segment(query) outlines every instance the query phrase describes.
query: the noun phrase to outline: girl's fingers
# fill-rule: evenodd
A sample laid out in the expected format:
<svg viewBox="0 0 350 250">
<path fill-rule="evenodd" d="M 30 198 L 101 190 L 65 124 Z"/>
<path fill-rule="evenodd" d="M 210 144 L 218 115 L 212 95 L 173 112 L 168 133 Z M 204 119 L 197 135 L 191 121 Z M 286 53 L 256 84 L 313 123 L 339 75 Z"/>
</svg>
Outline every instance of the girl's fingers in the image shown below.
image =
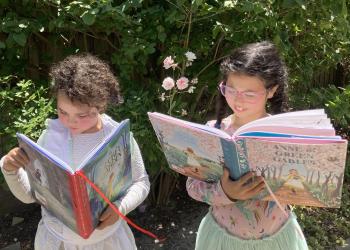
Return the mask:
<svg viewBox="0 0 350 250">
<path fill-rule="evenodd" d="M 12 164 L 8 162 L 6 163 L 5 161 L 3 167 L 6 171 L 12 171 L 17 170 L 17 167 Z"/>
<path fill-rule="evenodd" d="M 99 219 L 101 221 L 105 221 L 109 216 L 109 214 L 105 212 L 105 213 L 102 214 Z"/>
<path fill-rule="evenodd" d="M 244 186 L 243 185 L 249 180 L 252 179 L 255 175 L 253 172 L 249 172 L 247 173 L 240 178 L 239 181 L 240 185 Z"/>
<path fill-rule="evenodd" d="M 243 186 L 243 188 L 244 188 L 246 192 L 255 192 L 252 190 L 259 190 L 259 186 L 260 188 L 265 186 L 265 184 L 263 180 L 263 177 L 259 176 L 257 177 L 255 177 L 254 180 L 253 180 L 249 183 Z"/>
<path fill-rule="evenodd" d="M 102 214 L 99 219 L 100 221 L 104 221 L 111 216 L 110 208 L 108 207 Z"/>
<path fill-rule="evenodd" d="M 6 159 L 7 163 L 12 164 L 12 165 L 18 167 L 16 168 L 24 167 L 29 163 L 29 159 L 25 152 L 21 149 L 19 148 L 15 148 L 9 152 L 6 157 Z"/>
<path fill-rule="evenodd" d="M 18 155 L 21 160 L 22 164 L 23 162 L 25 166 L 26 165 L 29 163 L 29 159 L 25 151 L 21 148 L 19 148 Z"/>
<path fill-rule="evenodd" d="M 97 228 L 100 230 L 101 230 L 110 225 L 114 224 L 114 220 L 113 220 L 112 216 L 109 216 L 109 217 L 105 219 L 105 220 L 101 222 Z"/>
<path fill-rule="evenodd" d="M 16 169 L 20 168 L 24 166 L 19 160 L 18 162 L 18 159 L 11 156 L 8 156 L 7 159 L 6 165 L 7 165 L 12 168 L 15 169 Z"/>
<path fill-rule="evenodd" d="M 223 173 L 222 179 L 224 180 L 228 180 L 229 178 L 229 170 L 226 168 L 224 168 Z"/>
<path fill-rule="evenodd" d="M 27 157 L 23 152 L 19 150 L 19 151 L 15 153 L 15 154 L 12 158 L 14 161 L 15 162 L 21 166 L 19 167 L 25 167 L 29 162 L 29 161 Z"/>
<path fill-rule="evenodd" d="M 107 220 L 103 220 L 105 221 L 100 221 L 102 222 L 98 225 L 97 229 L 101 230 L 105 228 L 107 226 L 108 222 Z"/>
<path fill-rule="evenodd" d="M 256 194 L 261 192 L 265 187 L 265 183 L 263 182 L 260 183 L 250 190 L 250 192 Z"/>
</svg>

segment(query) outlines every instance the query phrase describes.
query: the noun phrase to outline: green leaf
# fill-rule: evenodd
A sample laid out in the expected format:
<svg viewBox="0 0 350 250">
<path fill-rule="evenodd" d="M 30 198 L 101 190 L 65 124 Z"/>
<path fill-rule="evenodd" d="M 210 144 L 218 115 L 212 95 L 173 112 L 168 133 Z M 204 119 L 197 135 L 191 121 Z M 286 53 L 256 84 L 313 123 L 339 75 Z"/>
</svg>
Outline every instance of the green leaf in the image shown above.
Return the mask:
<svg viewBox="0 0 350 250">
<path fill-rule="evenodd" d="M 50 21 L 48 25 L 48 31 L 51 32 L 54 30 L 55 26 L 55 22 L 54 21 Z"/>
<path fill-rule="evenodd" d="M 158 36 L 158 38 L 162 43 L 165 42 L 166 37 L 167 37 L 165 33 L 159 33 Z"/>
<path fill-rule="evenodd" d="M 155 48 L 153 46 L 149 46 L 145 48 L 145 53 L 147 54 L 151 54 L 155 52 Z"/>
<path fill-rule="evenodd" d="M 91 13 L 87 11 L 85 11 L 82 15 L 81 17 L 83 21 L 85 24 L 90 26 L 91 25 L 95 22 L 96 16 L 96 15 Z"/>
<path fill-rule="evenodd" d="M 284 0 L 282 4 L 282 7 L 287 8 L 295 7 L 297 6 L 296 1 L 292 0 Z"/>
<path fill-rule="evenodd" d="M 192 4 L 198 6 L 200 6 L 203 2 L 203 0 L 192 0 Z"/>
<path fill-rule="evenodd" d="M 22 33 L 16 33 L 12 35 L 13 38 L 16 43 L 23 47 L 25 46 L 27 37 L 26 34 Z"/>
<path fill-rule="evenodd" d="M 214 27 L 213 25 L 212 34 L 212 38 L 215 39 L 218 35 L 219 34 L 223 31 L 222 24 L 218 22 L 217 23 Z"/>
<path fill-rule="evenodd" d="M 7 0 L 0 0 L 0 6 L 4 7 L 8 5 L 9 3 L 9 1 Z"/>
<path fill-rule="evenodd" d="M 6 48 L 6 44 L 5 43 L 0 41 L 0 49 L 2 49 Z"/>
<path fill-rule="evenodd" d="M 344 18 L 347 18 L 348 13 L 347 8 L 346 2 L 347 1 L 343 0 L 342 5 L 342 9 L 341 13 Z"/>
</svg>

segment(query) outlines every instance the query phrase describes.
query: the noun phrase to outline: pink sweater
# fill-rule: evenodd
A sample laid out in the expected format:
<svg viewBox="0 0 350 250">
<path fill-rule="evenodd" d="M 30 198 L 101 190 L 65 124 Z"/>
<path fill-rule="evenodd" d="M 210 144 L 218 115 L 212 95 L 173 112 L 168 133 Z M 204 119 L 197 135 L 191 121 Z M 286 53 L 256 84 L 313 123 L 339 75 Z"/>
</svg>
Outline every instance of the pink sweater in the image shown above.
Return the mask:
<svg viewBox="0 0 350 250">
<path fill-rule="evenodd" d="M 199 201 L 208 203 L 211 207 L 210 211 L 217 223 L 229 233 L 243 239 L 260 239 L 272 235 L 278 231 L 283 225 L 286 222 L 287 218 L 275 202 L 262 201 L 258 200 L 251 200 L 232 202 L 225 194 L 222 189 L 220 182 L 216 183 L 208 183 L 194 179 L 189 177 L 186 186 L 188 192 L 191 197 Z M 230 125 L 231 118 L 229 116 L 222 121 L 221 129 L 231 134 L 235 131 Z M 287 205 L 282 205 L 285 211 L 289 214 L 289 209 Z M 213 127 L 216 121 L 211 121 L 207 124 Z"/>
</svg>

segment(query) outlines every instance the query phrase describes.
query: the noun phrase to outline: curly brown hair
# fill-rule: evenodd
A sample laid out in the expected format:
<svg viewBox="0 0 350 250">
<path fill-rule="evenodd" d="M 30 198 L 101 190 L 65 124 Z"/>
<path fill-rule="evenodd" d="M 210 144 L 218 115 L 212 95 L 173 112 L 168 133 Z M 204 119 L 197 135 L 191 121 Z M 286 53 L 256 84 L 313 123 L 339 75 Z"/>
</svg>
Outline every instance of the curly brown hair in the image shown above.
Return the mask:
<svg viewBox="0 0 350 250">
<path fill-rule="evenodd" d="M 109 103 L 117 105 L 123 101 L 120 93 L 119 84 L 108 64 L 95 56 L 87 53 L 82 54 L 71 55 L 51 67 L 49 74 L 52 84 L 52 90 L 55 96 L 60 92 L 64 93 L 73 102 L 78 102 L 89 105 L 91 107 L 96 107 L 101 112 L 105 111 Z"/>
</svg>

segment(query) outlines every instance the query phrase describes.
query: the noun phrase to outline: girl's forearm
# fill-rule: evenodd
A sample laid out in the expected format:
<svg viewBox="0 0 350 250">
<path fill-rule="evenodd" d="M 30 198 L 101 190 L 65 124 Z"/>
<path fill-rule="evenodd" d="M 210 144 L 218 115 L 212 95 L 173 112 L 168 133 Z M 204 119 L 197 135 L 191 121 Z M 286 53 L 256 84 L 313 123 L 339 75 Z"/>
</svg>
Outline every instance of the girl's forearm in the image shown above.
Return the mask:
<svg viewBox="0 0 350 250">
<path fill-rule="evenodd" d="M 220 182 L 216 183 L 207 183 L 203 181 L 197 180 L 189 177 L 187 180 L 186 184 L 186 188 L 189 195 L 194 199 L 203 202 L 205 202 L 210 205 L 220 206 L 225 205 L 231 204 L 234 202 L 228 198 L 223 191 Z"/>
</svg>

